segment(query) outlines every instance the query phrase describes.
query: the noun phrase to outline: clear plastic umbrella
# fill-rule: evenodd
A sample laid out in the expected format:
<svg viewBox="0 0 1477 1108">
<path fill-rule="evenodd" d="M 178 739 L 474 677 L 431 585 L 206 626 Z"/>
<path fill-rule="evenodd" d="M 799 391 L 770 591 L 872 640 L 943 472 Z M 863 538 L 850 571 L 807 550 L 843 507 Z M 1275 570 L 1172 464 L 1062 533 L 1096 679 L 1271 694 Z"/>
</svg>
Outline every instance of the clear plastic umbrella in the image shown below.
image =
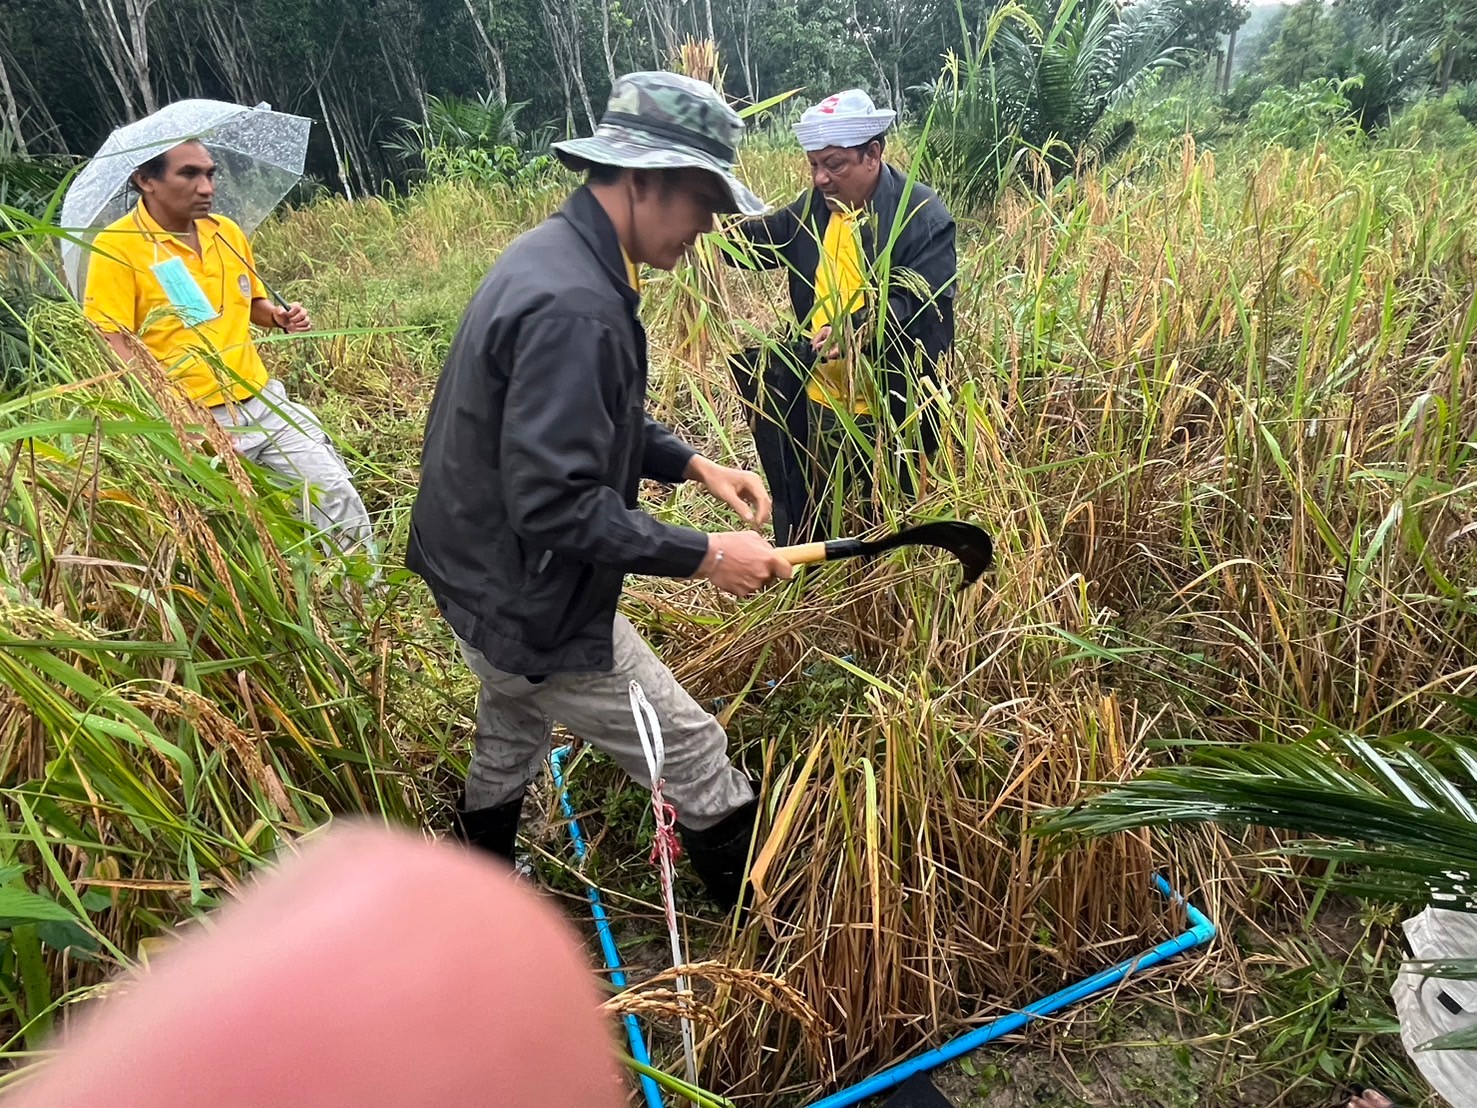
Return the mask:
<svg viewBox="0 0 1477 1108">
<path fill-rule="evenodd" d="M 113 131 L 87 166 L 77 175 L 64 198 L 60 225 L 89 244 L 97 231 L 126 214 L 137 200 L 128 180 L 139 165 L 185 141 L 199 139 L 210 150 L 218 165 L 214 210 L 236 221 L 249 235 L 302 176 L 311 119 L 273 111 L 264 103 L 252 108 L 221 101 L 193 99 L 175 102 L 141 120 Z M 88 250 L 77 242 L 63 241 L 62 256 L 68 284 L 79 299 L 84 288 Z"/>
</svg>

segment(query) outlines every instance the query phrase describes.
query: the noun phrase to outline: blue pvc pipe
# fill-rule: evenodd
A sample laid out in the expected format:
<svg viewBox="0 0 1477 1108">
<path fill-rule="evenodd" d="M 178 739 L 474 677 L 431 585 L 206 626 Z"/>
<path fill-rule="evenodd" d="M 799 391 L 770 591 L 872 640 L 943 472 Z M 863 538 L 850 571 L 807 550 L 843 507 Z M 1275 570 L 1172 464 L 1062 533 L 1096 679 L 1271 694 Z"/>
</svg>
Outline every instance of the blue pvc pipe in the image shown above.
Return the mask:
<svg viewBox="0 0 1477 1108">
<path fill-rule="evenodd" d="M 625 988 L 627 981 L 606 913 L 597 888 L 587 880 L 586 891 L 603 955 L 613 984 L 619 988 Z M 577 863 L 583 863 L 587 853 L 586 844 L 575 812 L 569 799 L 563 776 L 563 764 L 569 752 L 567 745 L 552 751 L 549 760 L 562 812 L 566 820 Z M 632 1057 L 643 1065 L 651 1065 L 650 1055 L 638 1022 L 634 1014 L 626 1014 L 624 1021 Z M 648 1108 L 664 1108 L 660 1088 L 654 1079 L 643 1074 L 640 1081 Z"/>
<path fill-rule="evenodd" d="M 1132 975 L 1210 941 L 1216 934 L 1215 924 L 1171 889 L 1163 877 L 1157 875 L 1152 879 L 1156 889 L 1175 902 L 1183 903 L 1191 926 L 1189 930 L 1136 957 L 1129 959 L 1014 1012 L 995 1019 L 956 1038 L 936 1049 L 888 1068 L 857 1084 L 811 1104 L 808 1108 L 844 1108 L 881 1093 L 917 1074 L 928 1071 L 990 1042 L 1020 1029 L 1037 1018 L 1052 1014 L 1105 990 Z"/>
<path fill-rule="evenodd" d="M 1184 905 L 1191 928 L 1176 937 L 1014 1012 L 997 1018 L 954 1039 L 933 1050 L 893 1066 L 815 1103 L 807 1108 L 846 1108 L 901 1084 L 914 1075 L 928 1071 L 1036 1021 L 1106 990 L 1135 974 L 1211 941 L 1217 933 L 1216 924 L 1172 889 L 1161 875 L 1152 878 L 1155 889 L 1171 900 Z M 598 889 L 587 882 L 587 892 L 600 943 L 613 983 L 624 988 L 626 980 Z M 585 842 L 565 786 L 562 768 L 570 748 L 562 747 L 550 753 L 550 766 L 577 860 L 583 862 L 586 855 Z M 651 1058 L 634 1014 L 624 1018 L 633 1058 L 649 1066 Z M 643 1075 L 641 1081 L 648 1108 L 664 1108 L 656 1081 Z"/>
</svg>

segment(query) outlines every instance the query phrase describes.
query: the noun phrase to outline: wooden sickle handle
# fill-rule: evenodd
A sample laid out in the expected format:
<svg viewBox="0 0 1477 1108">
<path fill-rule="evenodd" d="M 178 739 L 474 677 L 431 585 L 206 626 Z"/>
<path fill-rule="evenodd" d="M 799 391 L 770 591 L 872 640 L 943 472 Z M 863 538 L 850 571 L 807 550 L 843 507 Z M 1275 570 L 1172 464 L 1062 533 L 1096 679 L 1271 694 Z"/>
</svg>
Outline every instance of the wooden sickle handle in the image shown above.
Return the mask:
<svg viewBox="0 0 1477 1108">
<path fill-rule="evenodd" d="M 780 548 L 775 552 L 792 566 L 823 562 L 827 560 L 827 543 L 822 541 Z"/>
<path fill-rule="evenodd" d="M 775 551 L 792 566 L 816 563 L 863 555 L 869 552 L 868 545 L 855 538 L 841 538 L 781 548 Z"/>
</svg>

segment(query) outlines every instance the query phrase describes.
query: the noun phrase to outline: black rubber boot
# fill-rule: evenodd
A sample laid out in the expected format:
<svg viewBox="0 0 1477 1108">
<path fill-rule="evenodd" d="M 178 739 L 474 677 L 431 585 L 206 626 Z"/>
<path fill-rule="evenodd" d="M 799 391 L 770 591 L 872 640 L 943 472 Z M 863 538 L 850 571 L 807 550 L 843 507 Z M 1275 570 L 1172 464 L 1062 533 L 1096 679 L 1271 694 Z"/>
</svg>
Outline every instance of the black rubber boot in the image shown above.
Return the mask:
<svg viewBox="0 0 1477 1108">
<path fill-rule="evenodd" d="M 471 811 L 465 810 L 465 792 L 460 799 L 454 817 L 454 833 L 458 840 L 505 860 L 510 864 L 515 864 L 514 847 L 526 790 L 522 790 L 516 796 L 500 805 Z"/>
<path fill-rule="evenodd" d="M 724 818 L 715 826 L 700 831 L 678 824 L 683 845 L 693 869 L 702 881 L 711 900 L 726 911 L 730 911 L 738 904 L 746 883 L 745 865 L 760 803 L 757 797 Z"/>
</svg>

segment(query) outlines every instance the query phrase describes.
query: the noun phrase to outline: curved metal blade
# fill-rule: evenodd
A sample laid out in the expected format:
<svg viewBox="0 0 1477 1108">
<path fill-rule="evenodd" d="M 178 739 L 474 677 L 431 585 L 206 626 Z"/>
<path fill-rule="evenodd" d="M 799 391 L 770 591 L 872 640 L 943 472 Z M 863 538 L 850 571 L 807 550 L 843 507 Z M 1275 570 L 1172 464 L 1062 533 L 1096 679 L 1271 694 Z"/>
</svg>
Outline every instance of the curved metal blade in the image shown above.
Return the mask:
<svg viewBox="0 0 1477 1108">
<path fill-rule="evenodd" d="M 930 522 L 903 529 L 891 536 L 871 542 L 861 542 L 858 554 L 873 555 L 904 546 L 923 545 L 947 550 L 959 559 L 963 572 L 961 588 L 973 583 L 994 564 L 993 540 L 983 528 L 963 521 L 950 520 Z"/>
</svg>

